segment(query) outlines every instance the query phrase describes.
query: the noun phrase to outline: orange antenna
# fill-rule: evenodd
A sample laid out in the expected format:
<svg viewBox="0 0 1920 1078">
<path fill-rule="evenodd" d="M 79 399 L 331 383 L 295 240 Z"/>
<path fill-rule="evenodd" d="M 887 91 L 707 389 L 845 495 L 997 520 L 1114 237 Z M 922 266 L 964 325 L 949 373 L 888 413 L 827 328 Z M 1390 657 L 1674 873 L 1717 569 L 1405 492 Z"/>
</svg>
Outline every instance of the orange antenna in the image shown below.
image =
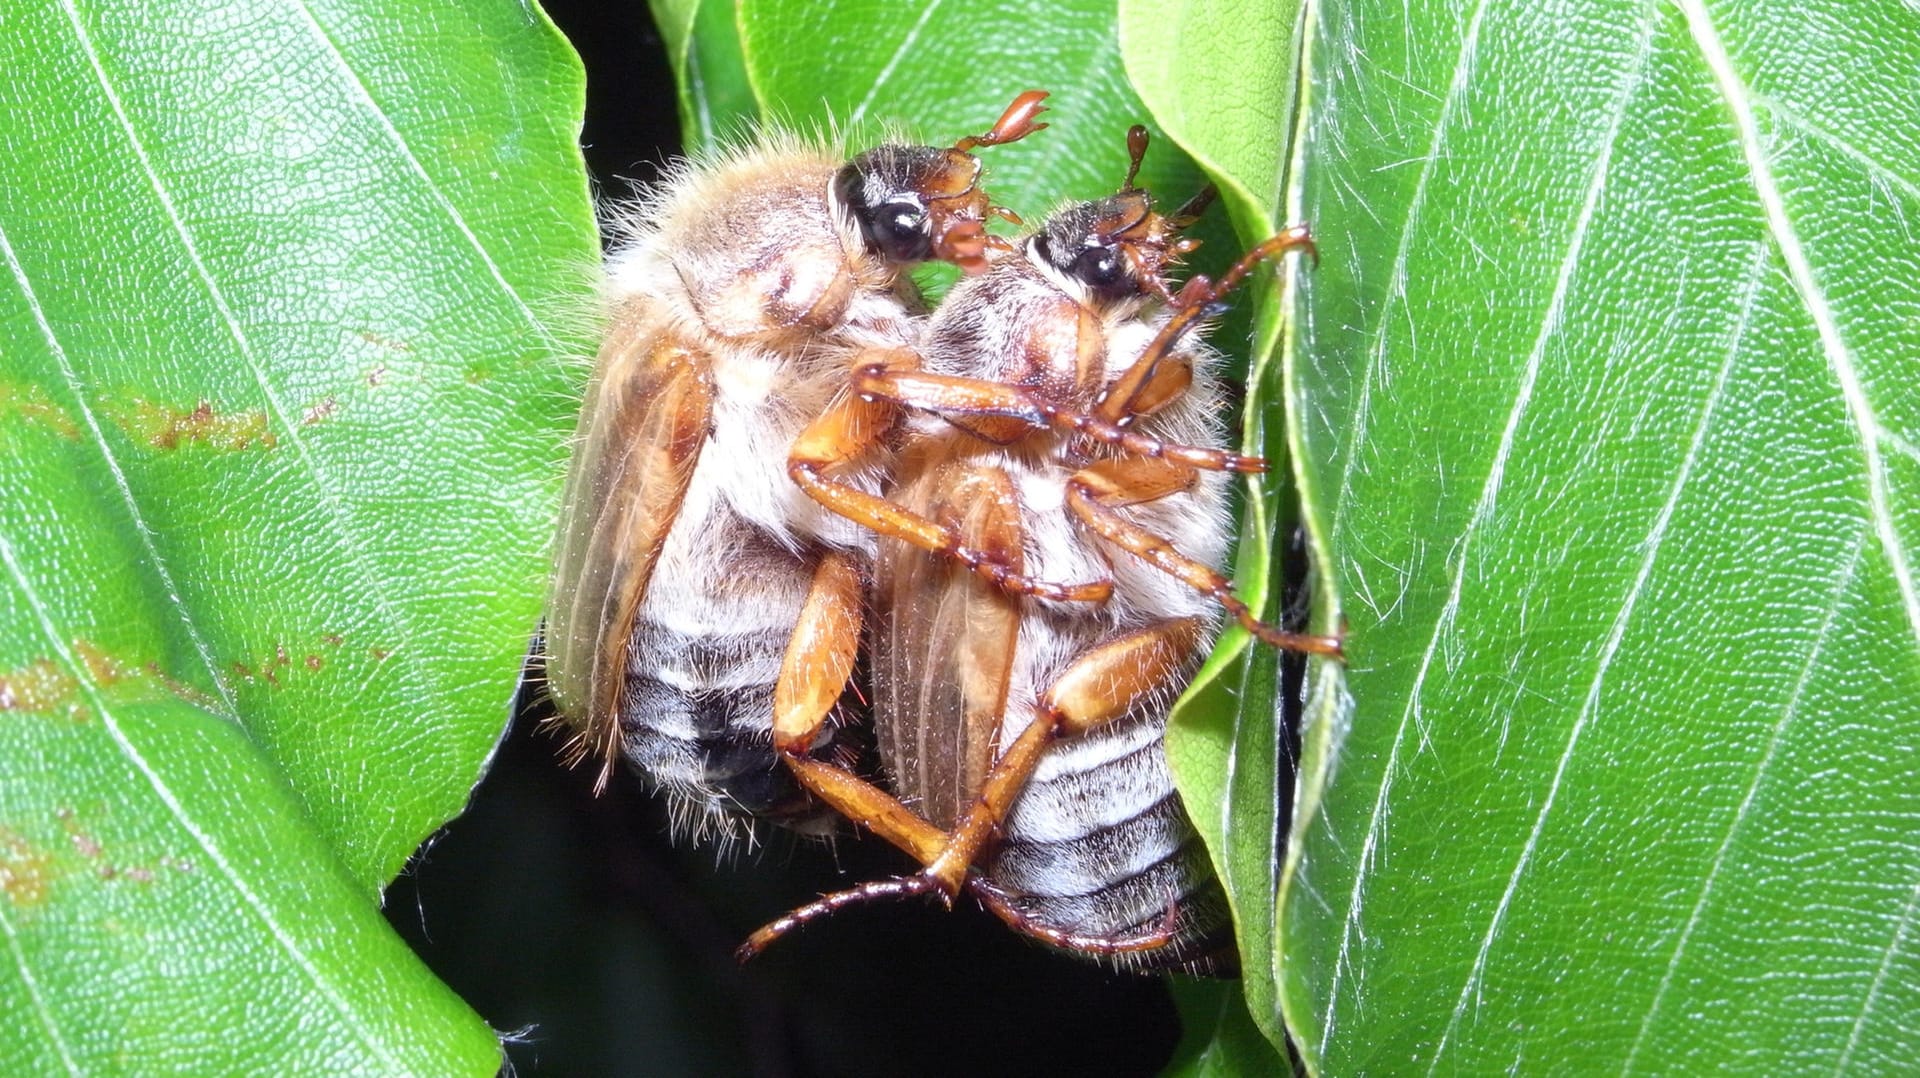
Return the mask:
<svg viewBox="0 0 1920 1078">
<path fill-rule="evenodd" d="M 1046 109 L 1042 103 L 1050 92 L 1042 90 L 1028 90 L 1017 96 L 990 130 L 982 135 L 965 137 L 956 142 L 954 148 L 965 153 L 977 147 L 1014 142 L 1047 127 L 1047 123 L 1034 123 L 1035 118 Z"/>
<path fill-rule="evenodd" d="M 1127 143 L 1130 162 L 1122 188 L 1123 192 L 1135 190 L 1135 181 L 1142 164 L 1150 138 L 1148 130 L 1142 125 L 1136 124 L 1129 128 L 1127 135 Z"/>
<path fill-rule="evenodd" d="M 1173 313 L 1163 325 L 1140 359 L 1111 386 L 1101 402 L 1096 414 L 1110 422 L 1130 414 L 1135 397 L 1150 379 L 1159 361 L 1173 350 L 1182 336 L 1263 260 L 1279 257 L 1292 250 L 1303 250 L 1318 265 L 1317 249 L 1307 225 L 1293 225 L 1257 245 L 1242 256 L 1216 282 L 1199 275 L 1189 279 L 1172 302 Z"/>
</svg>

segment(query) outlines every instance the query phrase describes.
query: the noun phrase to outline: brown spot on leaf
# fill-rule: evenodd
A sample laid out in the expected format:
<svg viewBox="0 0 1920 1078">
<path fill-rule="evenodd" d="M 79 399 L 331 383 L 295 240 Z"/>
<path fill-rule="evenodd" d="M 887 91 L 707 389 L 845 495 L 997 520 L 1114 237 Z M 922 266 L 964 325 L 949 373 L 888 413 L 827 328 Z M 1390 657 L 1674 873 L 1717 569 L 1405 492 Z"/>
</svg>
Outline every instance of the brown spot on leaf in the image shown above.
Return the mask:
<svg viewBox="0 0 1920 1078">
<path fill-rule="evenodd" d="M 79 436 L 79 428 L 67 412 L 52 400 L 45 388 L 37 384 L 23 385 L 9 381 L 0 381 L 0 424 L 17 417 L 24 424 L 50 430 L 65 438 L 76 440 Z"/>
<path fill-rule="evenodd" d="M 96 684 L 102 687 L 110 686 L 140 672 L 137 668 L 131 667 L 114 658 L 93 642 L 80 638 L 73 643 L 75 654 L 87 668 L 89 675 Z"/>
<path fill-rule="evenodd" d="M 0 712 L 10 710 L 62 714 L 75 723 L 89 722 L 92 713 L 80 700 L 81 681 L 64 666 L 44 657 L 16 670 L 0 673 Z M 111 692 L 117 689 L 139 696 L 151 696 L 154 689 L 163 687 L 198 705 L 207 705 L 204 695 L 165 676 L 155 662 L 142 663 L 122 660 L 89 639 L 76 639 L 71 643 L 72 655 L 83 672 L 80 677 L 100 690 Z"/>
<path fill-rule="evenodd" d="M 51 712 L 70 702 L 78 687 L 77 681 L 47 658 L 41 658 L 19 669 L 0 674 L 0 711 Z"/>
<path fill-rule="evenodd" d="M 15 907 L 35 907 L 47 897 L 51 859 L 45 852 L 35 848 L 22 837 L 9 829 L 0 828 L 0 894 L 5 894 Z"/>
<path fill-rule="evenodd" d="M 399 341 L 383 337 L 370 331 L 362 330 L 356 333 L 363 340 L 378 347 L 384 348 L 403 353 L 411 352 L 411 345 L 403 341 Z"/>
<path fill-rule="evenodd" d="M 379 387 L 386 381 L 387 369 L 384 364 L 378 364 L 369 371 L 366 376 L 366 381 L 369 387 Z"/>
<path fill-rule="evenodd" d="M 165 673 L 157 662 L 149 662 L 144 668 L 146 673 L 164 686 L 167 690 L 180 699 L 202 710 L 219 711 L 221 706 L 205 693 L 192 685 L 176 680 Z"/>
<path fill-rule="evenodd" d="M 91 859 L 97 859 L 103 856 L 103 849 L 97 839 L 86 832 L 76 828 L 69 831 L 69 836 L 78 852 L 84 857 Z"/>
<path fill-rule="evenodd" d="M 245 662 L 233 662 L 231 666 L 236 677 L 249 682 L 263 681 L 276 687 L 282 685 L 286 673 L 304 670 L 310 672 L 320 672 L 326 665 L 326 661 L 321 655 L 311 652 L 295 653 L 286 643 L 276 642 L 273 646 L 272 654 L 251 665 Z M 327 634 L 320 639 L 329 647 L 339 647 L 344 639 L 337 634 Z"/>
<path fill-rule="evenodd" d="M 230 413 L 218 413 L 210 402 L 202 398 L 192 410 L 185 411 L 137 398 L 130 407 L 119 411 L 114 417 L 130 435 L 158 449 L 173 450 L 189 444 L 198 444 L 221 450 L 242 450 L 250 448 L 271 448 L 278 442 L 265 411 L 253 410 Z"/>
<path fill-rule="evenodd" d="M 302 425 L 307 426 L 314 426 L 331 417 L 339 408 L 338 400 L 330 396 L 306 409 L 302 418 Z"/>
</svg>

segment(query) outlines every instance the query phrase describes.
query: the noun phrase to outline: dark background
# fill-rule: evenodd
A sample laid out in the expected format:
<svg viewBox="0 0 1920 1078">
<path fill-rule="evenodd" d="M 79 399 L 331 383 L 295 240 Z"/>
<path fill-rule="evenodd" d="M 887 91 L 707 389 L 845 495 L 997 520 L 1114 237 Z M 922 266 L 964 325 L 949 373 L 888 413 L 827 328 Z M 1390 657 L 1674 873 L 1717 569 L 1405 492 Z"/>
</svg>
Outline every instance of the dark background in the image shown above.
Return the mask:
<svg viewBox="0 0 1920 1078">
<path fill-rule="evenodd" d="M 714 851 L 670 846 L 664 807 L 625 772 L 597 799 L 588 772 L 568 772 L 557 761 L 558 739 L 537 730 L 541 713 L 523 708 L 466 813 L 432 839 L 387 893 L 387 916 L 437 973 L 509 1040 L 510 1065 L 521 1074 L 716 1075 L 1154 1074 L 1167 1062 L 1180 1032 L 1167 987 L 1157 979 L 1107 973 L 1024 942 L 963 899 L 950 914 L 932 906 L 897 904 L 844 911 L 787 939 L 749 968 L 735 966 L 730 951 L 753 928 L 818 894 L 908 869 L 905 858 L 875 840 L 842 839 L 836 850 L 775 836 L 769 846 L 716 863 Z M 545 8 L 582 54 L 588 73 L 586 158 L 603 192 L 623 193 L 679 148 L 671 68 L 641 0 L 547 0 Z"/>
</svg>

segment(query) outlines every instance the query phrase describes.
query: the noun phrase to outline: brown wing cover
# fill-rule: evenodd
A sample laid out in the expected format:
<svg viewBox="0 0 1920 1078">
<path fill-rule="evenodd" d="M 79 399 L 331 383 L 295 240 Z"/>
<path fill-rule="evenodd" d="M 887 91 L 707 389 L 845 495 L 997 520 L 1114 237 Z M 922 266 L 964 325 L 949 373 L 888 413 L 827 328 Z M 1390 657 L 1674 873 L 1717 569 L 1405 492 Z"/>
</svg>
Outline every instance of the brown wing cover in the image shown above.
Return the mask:
<svg viewBox="0 0 1920 1078">
<path fill-rule="evenodd" d="M 601 758 L 603 783 L 619 753 L 619 697 L 624 685 L 625 657 L 636 614 L 664 540 L 676 516 L 709 430 L 712 396 L 709 358 L 666 331 L 645 300 L 633 300 L 620 312 L 603 345 L 578 428 L 573 467 L 563 501 L 555 591 L 547 628 L 548 679 L 558 711 L 574 730 L 574 753 Z"/>
<path fill-rule="evenodd" d="M 1020 601 L 966 569 L 893 540 L 882 540 L 876 576 L 876 605 L 888 615 L 876 620 L 873 657 L 877 732 L 883 759 L 889 761 L 896 794 L 938 827 L 950 830 L 978 794 L 996 753 L 1020 623 Z M 1022 538 L 1018 504 L 1011 478 L 997 468 L 957 461 L 914 471 L 920 477 L 901 494 L 910 508 L 961 532 L 965 542 L 1005 560 L 1015 572 L 1022 569 Z"/>
</svg>

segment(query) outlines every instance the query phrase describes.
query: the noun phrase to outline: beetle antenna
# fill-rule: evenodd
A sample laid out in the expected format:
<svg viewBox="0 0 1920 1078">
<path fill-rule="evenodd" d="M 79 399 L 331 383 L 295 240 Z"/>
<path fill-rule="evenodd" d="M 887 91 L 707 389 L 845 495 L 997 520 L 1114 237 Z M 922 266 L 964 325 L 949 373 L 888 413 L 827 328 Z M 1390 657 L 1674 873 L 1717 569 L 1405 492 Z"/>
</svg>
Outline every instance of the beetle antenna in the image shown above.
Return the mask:
<svg viewBox="0 0 1920 1078">
<path fill-rule="evenodd" d="M 1136 124 L 1129 128 L 1127 135 L 1127 143 L 1129 158 L 1129 165 L 1122 187 L 1123 192 L 1137 190 L 1135 183 L 1150 140 L 1149 132 L 1145 126 Z"/>
</svg>

